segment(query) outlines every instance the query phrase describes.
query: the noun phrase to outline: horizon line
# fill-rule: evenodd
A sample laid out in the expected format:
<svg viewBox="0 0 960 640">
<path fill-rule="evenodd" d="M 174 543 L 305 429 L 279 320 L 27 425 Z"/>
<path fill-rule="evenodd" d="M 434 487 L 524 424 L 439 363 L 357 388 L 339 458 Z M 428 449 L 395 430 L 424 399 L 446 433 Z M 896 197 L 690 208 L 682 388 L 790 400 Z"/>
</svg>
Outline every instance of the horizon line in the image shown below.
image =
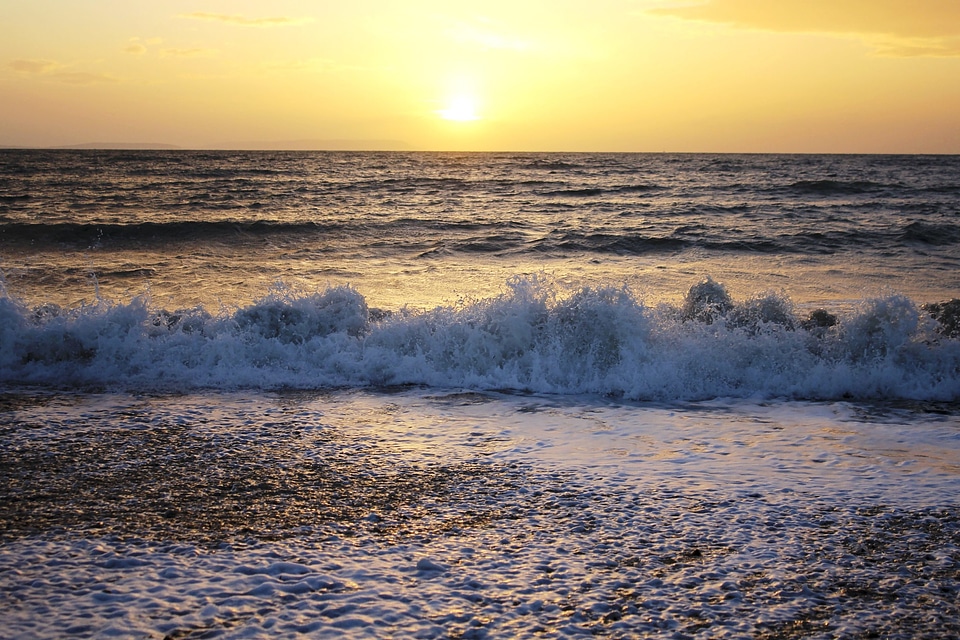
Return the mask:
<svg viewBox="0 0 960 640">
<path fill-rule="evenodd" d="M 545 150 L 523 149 L 480 150 L 472 149 L 417 149 L 398 141 L 373 140 L 369 141 L 355 140 L 319 140 L 314 144 L 306 144 L 314 141 L 285 141 L 254 143 L 229 143 L 221 145 L 195 146 L 185 146 L 168 143 L 138 142 L 131 143 L 119 142 L 92 142 L 63 145 L 0 145 L 0 150 L 44 150 L 48 151 L 67 150 L 139 151 L 221 151 L 228 152 L 245 151 L 249 152 L 268 151 L 295 152 L 446 153 L 465 153 L 488 154 L 506 153 L 537 154 L 580 154 L 719 155 L 862 155 L 949 156 L 960 155 L 960 152 L 908 151 L 705 151 L 635 150 L 631 151 L 617 150 Z M 400 143 L 380 147 L 373 144 L 378 142 Z M 341 144 L 353 142 L 356 146 Z"/>
</svg>

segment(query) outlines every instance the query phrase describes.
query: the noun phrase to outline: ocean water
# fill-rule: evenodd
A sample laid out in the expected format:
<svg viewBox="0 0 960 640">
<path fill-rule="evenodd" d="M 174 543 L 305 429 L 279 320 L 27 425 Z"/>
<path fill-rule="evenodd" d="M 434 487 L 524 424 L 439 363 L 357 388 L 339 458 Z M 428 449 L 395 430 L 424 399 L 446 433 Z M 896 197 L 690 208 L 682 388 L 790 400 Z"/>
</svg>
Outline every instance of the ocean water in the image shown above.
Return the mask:
<svg viewBox="0 0 960 640">
<path fill-rule="evenodd" d="M 3 150 L 0 157 L 0 593 L 8 606 L 0 635 L 183 637 L 193 634 L 254 638 L 297 633 L 334 637 L 562 636 L 681 637 L 940 637 L 960 633 L 960 503 L 960 156 L 517 154 Z"/>
<path fill-rule="evenodd" d="M 405 306 L 424 308 L 500 293 L 509 277 L 547 272 L 570 286 L 626 285 L 649 302 L 680 301 L 691 285 L 710 275 L 740 299 L 766 290 L 784 290 L 796 303 L 846 306 L 889 288 L 922 303 L 956 297 L 960 158 L 949 156 L 785 156 L 770 155 L 281 153 L 52 151 L 6 151 L 0 154 L 0 248 L 7 287 L 33 304 L 54 303 L 73 307 L 96 300 L 94 277 L 102 295 L 117 301 L 149 291 L 158 306 L 241 306 L 261 298 L 276 281 L 313 290 L 332 284 L 353 284 L 375 308 L 395 309 Z"/>
<path fill-rule="evenodd" d="M 796 156 L 8 151 L 0 155 L 0 254 L 4 276 L 2 382 L 156 390 L 316 388 L 415 385 L 614 395 L 637 400 L 684 400 L 757 395 L 803 399 L 863 398 L 956 401 L 960 395 L 956 308 L 927 306 L 960 297 L 960 165 L 958 157 L 874 156 Z"/>
</svg>

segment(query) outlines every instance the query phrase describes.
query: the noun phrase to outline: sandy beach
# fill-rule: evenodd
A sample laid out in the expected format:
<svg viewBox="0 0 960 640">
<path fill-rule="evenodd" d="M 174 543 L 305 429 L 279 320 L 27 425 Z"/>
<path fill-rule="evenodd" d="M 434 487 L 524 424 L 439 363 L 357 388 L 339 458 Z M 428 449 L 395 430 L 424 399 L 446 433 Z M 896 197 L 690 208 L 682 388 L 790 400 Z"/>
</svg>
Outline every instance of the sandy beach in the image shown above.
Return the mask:
<svg viewBox="0 0 960 640">
<path fill-rule="evenodd" d="M 904 407 L 736 405 L 624 406 L 596 400 L 399 390 L 387 393 L 196 394 L 177 397 L 37 393 L 7 394 L 2 399 L 3 458 L 0 509 L 0 596 L 6 604 L 0 634 L 9 637 L 243 638 L 306 635 L 313 637 L 824 637 L 944 638 L 959 633 L 958 425 L 936 405 Z M 926 436 L 907 445 L 897 434 L 923 426 Z"/>
</svg>

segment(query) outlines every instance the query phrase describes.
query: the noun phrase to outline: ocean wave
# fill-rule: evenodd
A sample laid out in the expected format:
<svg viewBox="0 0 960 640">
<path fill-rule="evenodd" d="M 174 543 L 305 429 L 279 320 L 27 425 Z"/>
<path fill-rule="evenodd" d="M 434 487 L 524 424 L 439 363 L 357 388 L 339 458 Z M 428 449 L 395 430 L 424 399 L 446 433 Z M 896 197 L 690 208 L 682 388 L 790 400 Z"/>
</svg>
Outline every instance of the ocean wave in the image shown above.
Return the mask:
<svg viewBox="0 0 960 640">
<path fill-rule="evenodd" d="M 554 252 L 562 254 L 582 252 L 623 255 L 644 255 L 662 253 L 675 253 L 685 249 L 696 248 L 721 252 L 771 253 L 819 253 L 832 252 L 841 246 L 839 241 L 832 247 L 821 244 L 815 234 L 811 237 L 793 235 L 780 238 L 755 236 L 738 239 L 726 239 L 709 235 L 708 228 L 697 226 L 675 228 L 672 232 L 659 234 L 626 232 L 609 233 L 555 232 L 528 244 L 525 250 L 537 253 L 549 253 Z"/>
<path fill-rule="evenodd" d="M 600 394 L 630 399 L 666 401 L 729 397 L 784 397 L 798 399 L 903 399 L 960 401 L 960 336 L 956 330 L 959 301 L 924 308 L 897 294 L 862 301 L 856 309 L 842 314 L 823 309 L 800 315 L 785 294 L 767 292 L 737 302 L 720 284 L 708 279 L 689 289 L 681 305 L 647 306 L 625 287 L 564 289 L 542 277 L 511 279 L 503 295 L 425 311 L 371 309 L 362 295 L 346 285 L 303 294 L 278 286 L 253 305 L 214 314 L 201 307 L 171 311 L 154 309 L 146 298 L 67 309 L 48 304 L 30 308 L 9 295 L 0 296 L 0 383 L 151 390 L 316 388 L 415 385 L 443 388 L 493 389 L 556 394 Z"/>
<path fill-rule="evenodd" d="M 655 184 L 611 184 L 600 187 L 575 187 L 571 186 L 539 192 L 538 195 L 548 197 L 573 198 L 593 198 L 603 196 L 614 196 L 618 194 L 641 194 L 662 191 L 665 187 Z"/>
<path fill-rule="evenodd" d="M 600 188 L 587 187 L 575 188 L 566 188 L 541 192 L 540 195 L 548 197 L 586 198 L 600 196 L 604 194 L 604 189 Z"/>
<path fill-rule="evenodd" d="M 849 195 L 857 195 L 891 189 L 904 189 L 904 185 L 896 184 L 888 184 L 864 180 L 842 180 L 822 179 L 820 180 L 803 180 L 794 182 L 789 185 L 788 189 L 795 192 L 812 195 L 834 196 Z"/>
<path fill-rule="evenodd" d="M 173 241 L 203 241 L 237 237 L 282 234 L 312 234 L 336 232 L 345 228 L 343 223 L 285 223 L 265 221 L 244 222 L 234 221 L 209 222 L 205 221 L 179 221 L 175 222 L 149 222 L 125 224 L 113 223 L 100 224 L 86 223 L 11 223 L 0 226 L 0 239 L 16 243 L 47 244 L 56 244 L 85 247 L 111 243 L 125 244 L 134 243 L 167 243 Z"/>
<path fill-rule="evenodd" d="M 531 245 L 531 250 L 539 252 L 586 252 L 640 255 L 651 253 L 679 251 L 692 243 L 684 238 L 621 233 L 600 233 L 586 234 L 578 232 L 566 232 L 568 233 L 553 234 Z"/>
<path fill-rule="evenodd" d="M 737 234 L 723 234 L 718 224 L 692 224 L 676 226 L 646 222 L 637 228 L 608 229 L 556 229 L 550 221 L 464 218 L 443 219 L 406 217 L 378 221 L 342 219 L 319 222 L 243 221 L 184 221 L 92 224 L 64 222 L 40 223 L 0 222 L 0 243 L 17 252 L 25 248 L 123 249 L 150 246 L 165 248 L 184 243 L 204 245 L 209 243 L 247 245 L 284 239 L 299 246 L 351 247 L 390 238 L 390 247 L 422 250 L 421 243 L 427 241 L 444 254 L 496 254 L 508 250 L 533 254 L 554 253 L 560 254 L 583 253 L 638 255 L 675 252 L 693 248 L 711 251 L 823 255 L 869 247 L 890 251 L 917 245 L 948 246 L 960 243 L 960 227 L 945 223 L 913 222 L 874 229 L 850 227 L 846 224 L 797 225 L 783 228 L 779 234 L 746 213 L 727 207 L 720 215 L 735 211 L 746 217 Z"/>
<path fill-rule="evenodd" d="M 586 169 L 586 165 L 568 160 L 551 160 L 535 157 L 531 159 L 523 158 L 516 163 L 522 168 L 540 171 L 558 172 L 565 172 Z"/>
<path fill-rule="evenodd" d="M 304 243 L 320 237 L 328 239 L 335 237 L 367 238 L 411 234 L 415 239 L 425 234 L 448 234 L 451 238 L 463 234 L 482 233 L 495 244 L 498 237 L 512 237 L 515 232 L 525 228 L 526 224 L 517 220 L 487 221 L 472 219 L 422 219 L 405 217 L 377 222 L 366 220 L 344 220 L 320 222 L 286 222 L 271 220 L 249 221 L 230 220 L 220 221 L 184 221 L 123 223 L 76 223 L 64 222 L 42 223 L 0 223 L 0 241 L 23 246 L 63 245 L 84 248 L 94 246 L 121 246 L 150 244 L 163 245 L 176 242 L 219 242 L 244 241 L 281 236 L 299 237 Z"/>
<path fill-rule="evenodd" d="M 939 246 L 960 243 L 960 226 L 949 224 L 926 223 L 915 221 L 904 226 L 900 239 L 905 242 L 914 242 Z"/>
</svg>

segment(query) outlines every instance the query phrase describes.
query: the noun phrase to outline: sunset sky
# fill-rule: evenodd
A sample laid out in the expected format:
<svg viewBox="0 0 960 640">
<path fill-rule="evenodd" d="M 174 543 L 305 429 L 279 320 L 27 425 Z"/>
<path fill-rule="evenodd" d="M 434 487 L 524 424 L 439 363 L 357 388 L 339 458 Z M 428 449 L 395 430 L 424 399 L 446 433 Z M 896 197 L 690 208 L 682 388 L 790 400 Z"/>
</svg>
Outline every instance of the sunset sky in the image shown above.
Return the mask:
<svg viewBox="0 0 960 640">
<path fill-rule="evenodd" d="M 960 153 L 960 0 L 488 0 L 469 2 L 426 0 L 161 0 L 4 0 L 0 6 L 0 146 L 50 146 L 89 143 L 164 143 L 193 148 L 322 147 L 446 150 Z"/>
</svg>

